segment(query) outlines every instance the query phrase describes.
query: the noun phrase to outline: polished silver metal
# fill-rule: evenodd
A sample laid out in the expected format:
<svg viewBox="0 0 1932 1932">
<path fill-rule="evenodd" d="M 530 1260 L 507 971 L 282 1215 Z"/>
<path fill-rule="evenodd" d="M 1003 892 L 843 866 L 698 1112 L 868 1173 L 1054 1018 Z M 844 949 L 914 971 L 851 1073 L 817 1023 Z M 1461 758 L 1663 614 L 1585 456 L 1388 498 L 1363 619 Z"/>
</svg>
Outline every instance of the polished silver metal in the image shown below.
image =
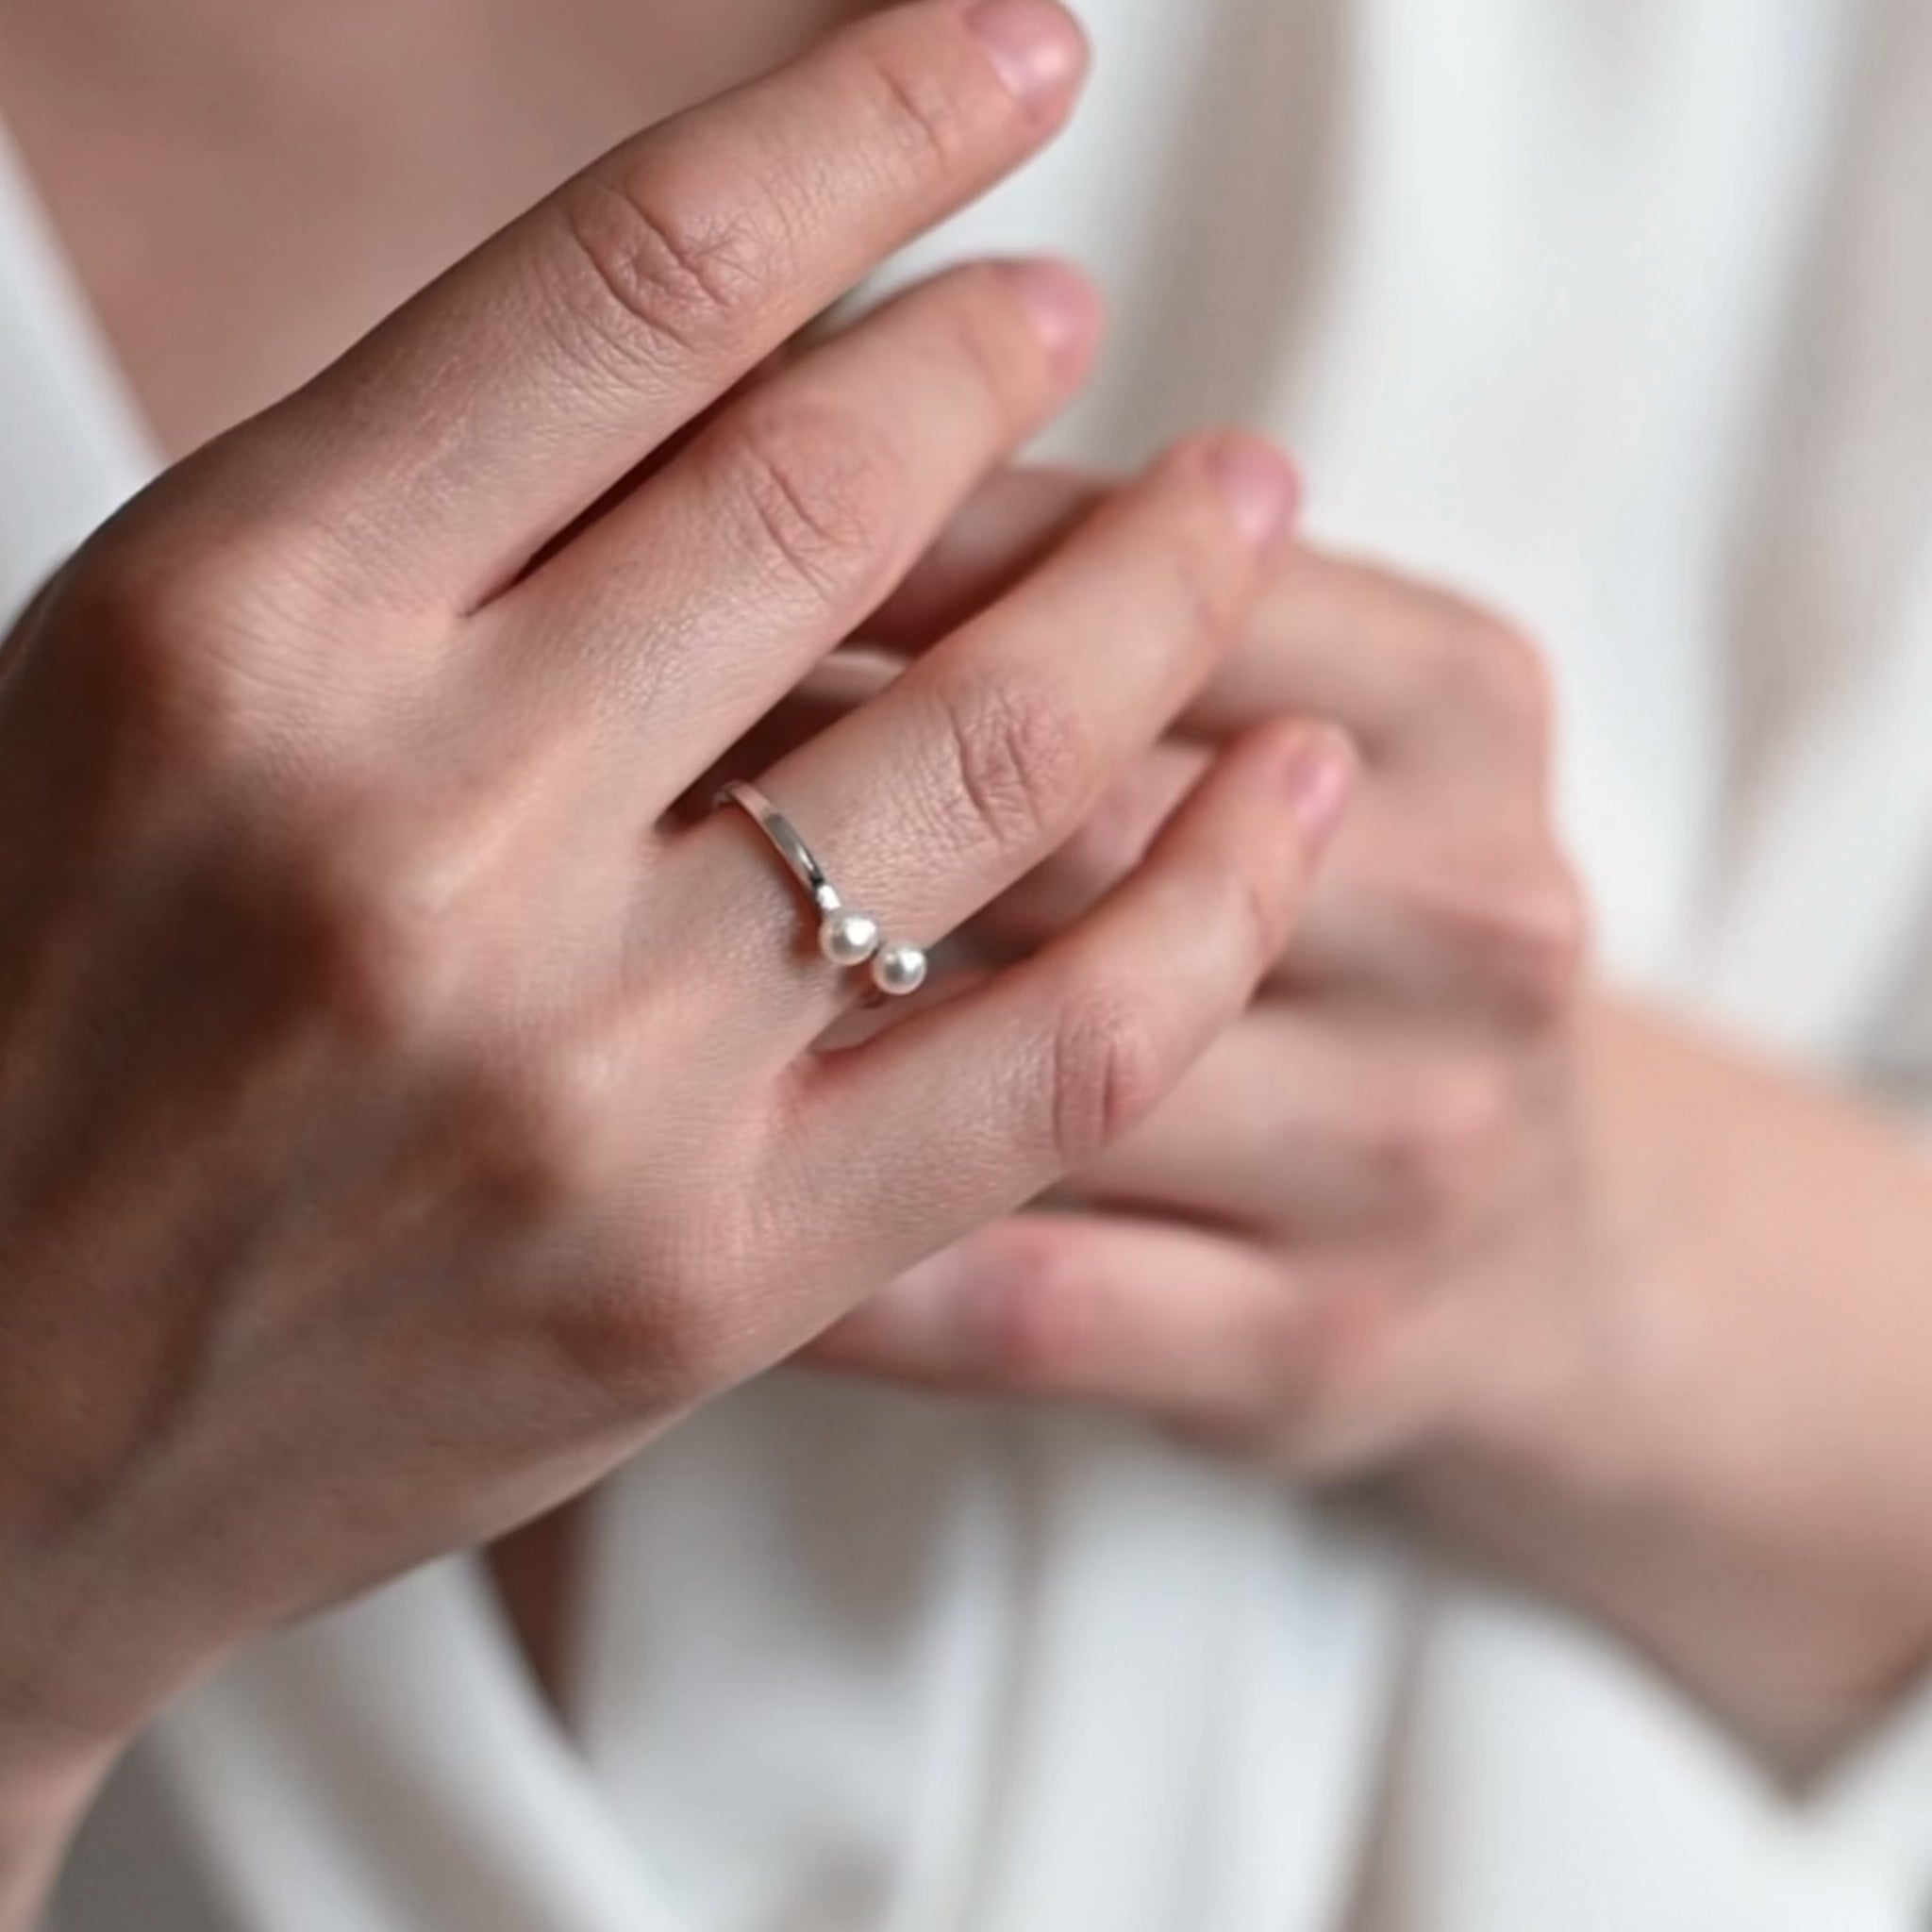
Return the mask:
<svg viewBox="0 0 1932 1932">
<path fill-rule="evenodd" d="M 898 997 L 914 992 L 925 978 L 927 960 L 922 949 L 904 942 L 887 942 L 874 917 L 844 902 L 812 851 L 787 816 L 756 785 L 733 780 L 719 790 L 715 806 L 734 805 L 751 819 L 808 896 L 819 916 L 817 938 L 820 950 L 830 962 L 846 968 L 871 964 L 873 983 L 883 992 Z"/>
<path fill-rule="evenodd" d="M 726 783 L 716 795 L 716 805 L 736 805 L 752 818 L 823 914 L 843 909 L 842 900 L 808 845 L 783 812 L 755 786 L 742 780 Z"/>
</svg>

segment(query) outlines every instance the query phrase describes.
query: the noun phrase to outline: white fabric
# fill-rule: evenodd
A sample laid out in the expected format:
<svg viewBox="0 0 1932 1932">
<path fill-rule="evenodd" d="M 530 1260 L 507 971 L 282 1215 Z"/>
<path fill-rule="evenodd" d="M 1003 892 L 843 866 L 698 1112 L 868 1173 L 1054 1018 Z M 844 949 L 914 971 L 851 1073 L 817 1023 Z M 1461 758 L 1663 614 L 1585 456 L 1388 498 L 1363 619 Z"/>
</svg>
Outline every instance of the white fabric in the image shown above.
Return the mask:
<svg viewBox="0 0 1932 1932">
<path fill-rule="evenodd" d="M 475 1567 L 452 1559 L 264 1645 L 168 1715 L 135 1752 L 84 1837 L 60 1905 L 63 1932 L 226 1926 L 234 1932 L 1903 1932 L 1932 1898 L 1932 1710 L 1911 1713 L 1808 1807 L 1781 1801 L 1704 1723 L 1605 1639 L 1542 1608 L 1444 1578 L 1421 1596 L 1401 1554 L 1246 1476 L 1122 1425 L 776 1376 L 700 1415 L 602 1495 L 575 1704 L 564 1727 L 535 1699 Z M 1567 812 L 1618 967 L 1771 1041 L 1896 1088 L 1921 1066 L 1907 995 L 1923 954 L 1932 831 L 1932 17 L 1907 0 L 1089 0 L 1099 71 L 1078 130 L 1040 167 L 914 258 L 977 245 L 1060 245 L 1098 265 L 1114 296 L 1116 349 L 1063 445 L 1119 459 L 1204 414 L 1263 419 L 1303 454 L 1318 533 L 1441 573 L 1523 617 L 1553 651 L 1562 690 Z M 0 164 L 0 599 L 16 600 L 147 468 L 125 405 L 53 251 Z"/>
</svg>

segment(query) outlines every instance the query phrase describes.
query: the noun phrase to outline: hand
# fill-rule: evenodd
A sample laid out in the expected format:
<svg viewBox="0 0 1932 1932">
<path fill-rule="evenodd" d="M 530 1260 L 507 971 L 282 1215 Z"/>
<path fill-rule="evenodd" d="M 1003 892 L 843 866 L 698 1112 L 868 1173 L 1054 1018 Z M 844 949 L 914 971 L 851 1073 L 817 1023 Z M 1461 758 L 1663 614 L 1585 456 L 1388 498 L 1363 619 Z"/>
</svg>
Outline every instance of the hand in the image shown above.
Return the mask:
<svg viewBox="0 0 1932 1932">
<path fill-rule="evenodd" d="M 982 927 L 1003 951 L 1026 948 L 1084 911 L 1133 860 L 1224 734 L 1285 707 L 1337 720 L 1361 748 L 1364 784 L 1294 941 L 1243 1022 L 1217 1041 L 1152 1118 L 1074 1177 L 1081 1212 L 1038 1211 L 987 1230 L 872 1301 L 824 1340 L 820 1358 L 916 1377 L 1126 1404 L 1298 1469 L 1354 1474 L 1459 1427 L 1473 1402 L 1494 1413 L 1500 1374 L 1541 1391 L 1557 1365 L 1522 1359 L 1525 1351 L 1574 1347 L 1570 1311 L 1604 1261 L 1578 1156 L 1574 1020 L 1584 949 L 1579 894 L 1548 826 L 1546 708 L 1536 658 L 1503 626 L 1453 599 L 1368 567 L 1302 551 L 1280 562 L 1241 650 L 1166 743 L 1116 790 L 1076 840 L 993 907 Z M 976 513 L 1007 519 L 1002 535 L 958 537 L 877 626 L 902 639 L 990 574 L 1025 528 L 1058 525 L 1038 481 L 1034 503 Z"/>
<path fill-rule="evenodd" d="M 1274 704 L 1346 719 L 1367 755 L 1363 791 L 1289 952 L 1244 1025 L 1220 1040 L 1167 1105 L 1079 1179 L 1084 1212 L 1020 1216 L 925 1265 L 834 1330 L 815 1351 L 823 1361 L 931 1383 L 1117 1402 L 1307 1471 L 1381 1476 L 1431 1523 L 1611 1621 L 1786 1770 L 1812 1765 L 1874 1716 L 1932 1655 L 1932 1548 L 1914 1500 L 1932 1447 L 1924 1284 L 1932 1277 L 1932 1180 L 1921 1151 L 1870 1112 L 1585 988 L 1576 891 L 1546 827 L 1544 698 L 1534 656 L 1491 618 L 1379 573 L 1303 553 L 1282 563 L 1240 651 L 1186 722 L 1203 739 Z M 1028 473 L 984 491 L 874 628 L 917 649 L 1076 518 L 1091 489 Z M 1008 945 L 1050 930 L 1124 865 L 1204 749 L 1172 743 L 1119 788 L 1073 847 L 1008 894 L 991 915 Z"/>
<path fill-rule="evenodd" d="M 1012 1207 L 1129 1127 L 1240 1007 L 1280 942 L 1347 772 L 1331 736 L 1289 721 L 1230 746 L 1131 880 L 1028 962 L 862 1050 L 814 1052 L 855 984 L 816 956 L 792 885 L 740 814 L 674 830 L 665 808 L 878 600 L 989 464 L 1041 425 L 1080 375 L 1093 326 L 1084 285 L 1049 264 L 969 268 L 914 291 L 713 411 L 720 396 L 886 251 L 1024 156 L 1066 113 L 1080 57 L 1069 18 L 1041 0 L 931 1 L 874 17 L 791 68 L 620 149 L 437 283 L 305 391 L 187 461 L 89 543 L 25 619 L 0 688 L 0 1890 L 24 1898 L 46 1857 L 45 1814 L 184 1680 L 269 1624 L 521 1521 L 581 1488 L 691 1406 L 779 1357 L 918 1256 Z M 853 896 L 915 941 L 941 935 L 1058 846 L 1206 675 L 1252 599 L 1292 479 L 1264 445 L 1227 436 L 1177 448 L 884 695 L 787 756 L 765 779 Z"/>
</svg>

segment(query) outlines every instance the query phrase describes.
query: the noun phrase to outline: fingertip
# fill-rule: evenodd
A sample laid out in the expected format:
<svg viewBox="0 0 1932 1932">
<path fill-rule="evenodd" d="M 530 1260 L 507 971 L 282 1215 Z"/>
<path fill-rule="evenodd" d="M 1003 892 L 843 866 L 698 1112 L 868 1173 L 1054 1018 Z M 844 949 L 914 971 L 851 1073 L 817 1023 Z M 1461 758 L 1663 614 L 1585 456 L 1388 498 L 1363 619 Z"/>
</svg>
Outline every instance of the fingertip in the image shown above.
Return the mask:
<svg viewBox="0 0 1932 1932">
<path fill-rule="evenodd" d="M 1230 744 L 1220 762 L 1241 774 L 1237 780 L 1252 809 L 1266 810 L 1277 824 L 1281 823 L 1280 803 L 1285 796 L 1289 808 L 1286 823 L 1292 827 L 1296 841 L 1312 858 L 1333 839 L 1355 795 L 1360 773 L 1360 756 L 1351 736 L 1332 724 L 1300 715 L 1282 715 L 1252 724 Z"/>
<path fill-rule="evenodd" d="M 1005 86 L 1039 124 L 1057 124 L 1070 109 L 1084 82 L 1090 60 L 1090 45 L 1083 26 L 1058 0 L 971 0 L 964 9 L 964 20 Z"/>
<path fill-rule="evenodd" d="M 1278 753 L 1278 779 L 1309 856 L 1319 855 L 1331 841 L 1345 816 L 1356 789 L 1360 761 L 1352 740 L 1336 726 L 1319 722 L 1306 722 L 1290 729 Z"/>
<path fill-rule="evenodd" d="M 1014 290 L 1061 383 L 1071 389 L 1086 376 L 1104 325 L 1103 299 L 1090 277 L 1073 264 L 1058 258 L 1015 258 L 999 264 Z"/>
<path fill-rule="evenodd" d="M 1238 432 L 1217 437 L 1206 446 L 1205 460 L 1208 474 L 1222 494 L 1243 538 L 1259 553 L 1272 549 L 1292 527 L 1301 495 L 1299 475 L 1286 455 L 1269 440 L 1251 433 Z"/>
</svg>

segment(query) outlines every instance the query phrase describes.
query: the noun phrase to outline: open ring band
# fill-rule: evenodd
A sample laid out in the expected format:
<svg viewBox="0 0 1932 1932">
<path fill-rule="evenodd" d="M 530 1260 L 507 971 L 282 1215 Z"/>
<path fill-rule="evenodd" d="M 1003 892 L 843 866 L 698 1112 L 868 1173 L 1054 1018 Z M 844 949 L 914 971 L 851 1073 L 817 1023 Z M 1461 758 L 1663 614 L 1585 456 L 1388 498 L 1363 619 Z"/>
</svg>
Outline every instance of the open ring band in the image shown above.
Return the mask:
<svg viewBox="0 0 1932 1932">
<path fill-rule="evenodd" d="M 792 823 L 755 786 L 739 780 L 725 784 L 716 794 L 715 806 L 735 805 L 751 819 L 808 894 L 819 917 L 818 945 L 826 959 L 844 968 L 869 964 L 872 981 L 883 992 L 899 997 L 916 991 L 926 976 L 928 959 L 921 947 L 885 940 L 875 917 L 846 905 Z"/>
</svg>

